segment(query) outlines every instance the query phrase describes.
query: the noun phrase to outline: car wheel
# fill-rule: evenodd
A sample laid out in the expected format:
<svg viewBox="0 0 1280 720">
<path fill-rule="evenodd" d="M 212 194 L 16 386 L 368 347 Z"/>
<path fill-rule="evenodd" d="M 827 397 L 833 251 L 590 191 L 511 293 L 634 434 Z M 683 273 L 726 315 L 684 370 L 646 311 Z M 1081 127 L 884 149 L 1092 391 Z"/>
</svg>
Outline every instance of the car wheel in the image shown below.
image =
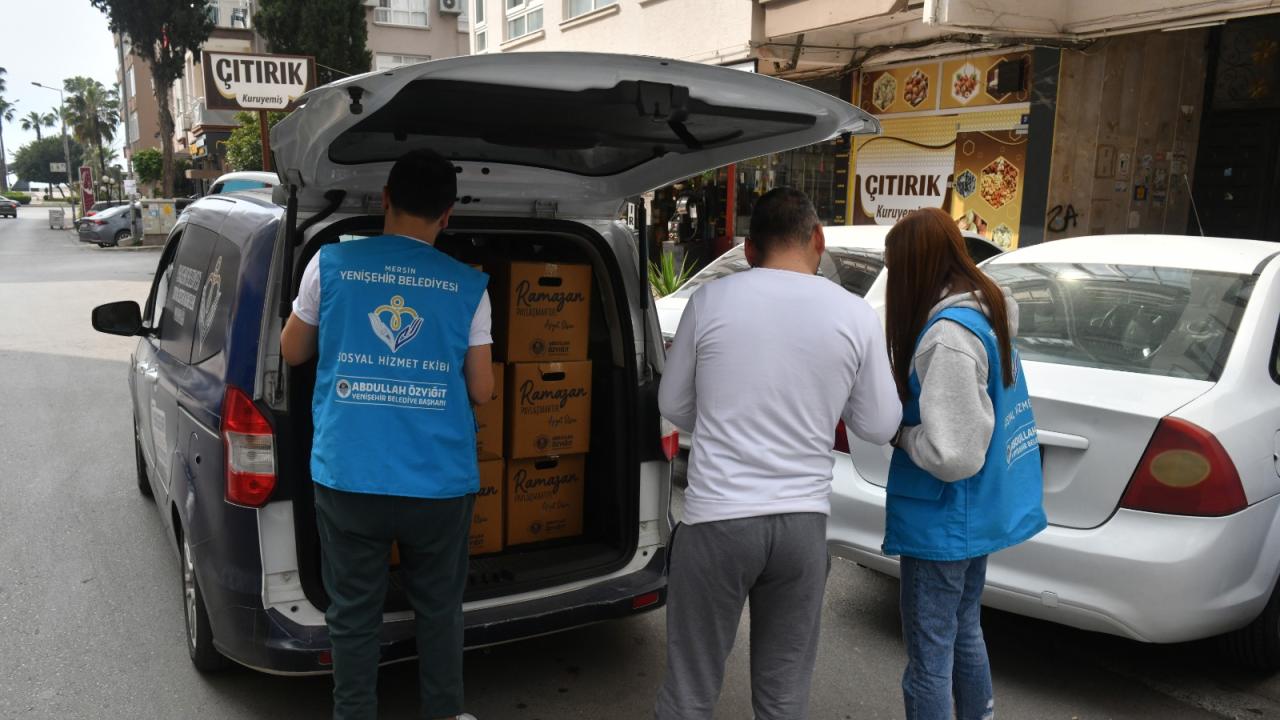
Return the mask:
<svg viewBox="0 0 1280 720">
<path fill-rule="evenodd" d="M 123 240 L 127 240 L 131 237 L 131 233 L 127 230 L 120 230 L 114 237 L 114 245 L 118 247 Z"/>
<path fill-rule="evenodd" d="M 140 442 L 135 423 L 135 447 L 136 479 L 139 492 L 144 496 L 149 498 L 153 496 L 153 491 L 149 483 L 144 456 L 142 452 Z"/>
<path fill-rule="evenodd" d="M 1273 592 L 1267 604 L 1260 615 L 1251 623 L 1243 628 L 1222 636 L 1218 639 L 1228 659 L 1244 667 L 1269 672 L 1280 670 L 1280 585 Z"/>
<path fill-rule="evenodd" d="M 188 651 L 193 664 L 200 672 L 215 672 L 226 668 L 230 662 L 213 645 L 207 610 L 194 570 L 194 564 L 189 543 L 184 532 L 181 539 L 182 596 Z"/>
<path fill-rule="evenodd" d="M 108 244 L 103 242 L 98 242 L 96 243 L 99 248 L 104 248 L 108 247 Z"/>
</svg>

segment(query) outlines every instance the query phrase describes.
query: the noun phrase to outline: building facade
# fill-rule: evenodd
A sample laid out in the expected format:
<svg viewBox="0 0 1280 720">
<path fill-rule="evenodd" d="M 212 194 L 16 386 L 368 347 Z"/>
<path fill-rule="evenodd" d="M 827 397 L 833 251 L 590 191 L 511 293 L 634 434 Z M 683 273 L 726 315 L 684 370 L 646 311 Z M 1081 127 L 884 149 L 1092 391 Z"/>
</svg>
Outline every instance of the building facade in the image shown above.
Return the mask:
<svg viewBox="0 0 1280 720">
<path fill-rule="evenodd" d="M 655 216 L 694 187 L 720 187 L 703 193 L 704 207 L 727 217 L 713 222 L 718 249 L 738 240 L 752 198 L 774 185 L 791 184 L 813 195 L 825 223 L 890 224 L 910 210 L 928 206 L 946 208 L 958 222 L 1007 247 L 1090 233 L 1205 233 L 1280 240 L 1280 222 L 1264 209 L 1280 188 L 1280 42 L 1279 7 L 1268 0 L 1135 0 L 1120 7 L 1107 0 L 864 0 L 474 0 L 472 39 L 474 52 L 577 50 L 646 54 L 750 69 L 815 87 L 859 105 L 882 121 L 884 133 L 748 161 L 655 193 Z M 654 245 L 673 236 L 659 227 Z"/>
<path fill-rule="evenodd" d="M 467 3 L 462 0 L 357 0 L 365 11 L 372 71 L 468 53 L 471 40 Z M 225 143 L 237 125 L 234 111 L 211 109 L 206 104 L 203 72 L 196 54 L 188 54 L 184 74 L 171 88 L 170 101 L 176 129 L 171 141 L 177 158 L 191 162 L 185 174 L 199 193 L 220 175 L 227 171 Z M 146 62 L 129 52 L 128 39 L 116 42 L 121 51 L 118 75 L 127 107 L 123 114 L 127 133 L 125 152 L 127 158 L 140 149 L 160 147 L 159 111 Z M 247 53 L 264 53 L 268 51 L 266 40 L 255 31 L 254 20 L 258 0 L 210 0 L 210 11 L 215 28 L 201 50 Z"/>
</svg>

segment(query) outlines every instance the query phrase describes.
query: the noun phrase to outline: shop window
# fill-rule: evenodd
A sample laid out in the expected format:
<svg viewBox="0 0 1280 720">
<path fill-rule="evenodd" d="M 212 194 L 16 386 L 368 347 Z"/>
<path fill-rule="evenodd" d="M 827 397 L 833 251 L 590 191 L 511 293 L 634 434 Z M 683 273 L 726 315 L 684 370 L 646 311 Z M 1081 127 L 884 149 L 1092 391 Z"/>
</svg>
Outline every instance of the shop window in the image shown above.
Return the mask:
<svg viewBox="0 0 1280 720">
<path fill-rule="evenodd" d="M 617 0 L 567 0 L 566 19 L 570 19 L 608 6 L 616 4 Z"/>
<path fill-rule="evenodd" d="M 428 0 L 379 0 L 375 18 L 378 23 L 422 27 L 429 27 L 427 4 Z"/>
<path fill-rule="evenodd" d="M 543 13 L 542 0 L 504 0 L 507 26 L 507 39 L 512 40 L 541 30 L 543 26 Z"/>
</svg>

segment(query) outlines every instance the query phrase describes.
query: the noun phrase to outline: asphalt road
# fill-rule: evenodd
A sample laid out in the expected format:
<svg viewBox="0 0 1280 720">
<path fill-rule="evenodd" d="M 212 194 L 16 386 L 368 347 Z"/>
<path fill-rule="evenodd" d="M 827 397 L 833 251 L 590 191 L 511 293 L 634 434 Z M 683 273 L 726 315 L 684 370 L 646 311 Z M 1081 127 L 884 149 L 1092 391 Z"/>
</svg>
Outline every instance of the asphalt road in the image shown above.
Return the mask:
<svg viewBox="0 0 1280 720">
<path fill-rule="evenodd" d="M 191 667 L 185 654 L 177 559 L 166 543 L 154 506 L 135 491 L 126 374 L 132 340 L 98 335 L 89 328 L 89 311 L 96 303 L 145 297 L 158 255 L 153 251 L 104 250 L 76 243 L 73 233 L 47 230 L 43 210 L 23 207 L 18 220 L 0 219 L 0 602 L 0 718 L 254 718 L 327 716 L 330 684 L 326 678 L 288 679 L 240 669 L 205 677 Z M 998 717 L 1023 719 L 1280 718 L 1280 679 L 1233 670 L 1203 644 L 1157 648 L 990 611 L 983 617 L 994 670 Z M 482 720 L 648 719 L 664 667 L 664 613 L 657 613 L 467 654 L 468 709 Z M 904 662 L 897 623 L 896 582 L 848 563 L 836 562 L 829 582 L 811 716 L 816 719 L 902 718 L 898 681 Z M 716 718 L 750 719 L 746 618 Z M 398 665 L 382 672 L 383 718 L 415 717 L 416 683 L 414 666 Z"/>
</svg>

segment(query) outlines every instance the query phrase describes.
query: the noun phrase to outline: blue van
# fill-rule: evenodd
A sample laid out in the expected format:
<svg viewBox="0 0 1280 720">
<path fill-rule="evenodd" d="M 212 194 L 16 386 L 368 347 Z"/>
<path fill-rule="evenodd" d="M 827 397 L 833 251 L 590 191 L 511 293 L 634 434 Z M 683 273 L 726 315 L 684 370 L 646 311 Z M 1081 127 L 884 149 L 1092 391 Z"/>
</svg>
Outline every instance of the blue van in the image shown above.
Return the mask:
<svg viewBox="0 0 1280 720">
<path fill-rule="evenodd" d="M 197 669 L 212 670 L 234 662 L 275 674 L 327 673 L 331 664 L 309 462 L 315 365 L 289 368 L 280 356 L 279 336 L 305 266 L 321 246 L 381 232 L 380 191 L 393 161 L 407 150 L 429 146 L 453 160 L 459 171 L 459 197 L 453 220 L 437 246 L 457 256 L 591 264 L 594 283 L 589 334 L 593 392 L 583 534 L 579 537 L 518 546 L 473 558 L 464 609 L 468 647 L 514 640 L 651 610 L 665 600 L 665 544 L 670 531 L 670 458 L 677 446 L 674 430 L 657 415 L 656 390 L 663 366 L 662 339 L 646 277 L 646 247 L 618 218 L 625 199 L 705 169 L 854 132 L 875 132 L 875 120 L 836 98 L 790 83 L 729 69 L 632 56 L 541 53 L 455 58 L 358 76 L 314 90 L 271 133 L 280 182 L 273 193 L 218 194 L 197 200 L 183 212 L 166 242 L 145 307 L 126 301 L 95 308 L 92 322 L 98 331 L 139 337 L 130 374 L 138 489 L 153 498 L 180 561 L 188 650 Z M 412 612 L 394 576 L 385 602 L 382 660 L 389 663 L 415 656 Z"/>
</svg>

